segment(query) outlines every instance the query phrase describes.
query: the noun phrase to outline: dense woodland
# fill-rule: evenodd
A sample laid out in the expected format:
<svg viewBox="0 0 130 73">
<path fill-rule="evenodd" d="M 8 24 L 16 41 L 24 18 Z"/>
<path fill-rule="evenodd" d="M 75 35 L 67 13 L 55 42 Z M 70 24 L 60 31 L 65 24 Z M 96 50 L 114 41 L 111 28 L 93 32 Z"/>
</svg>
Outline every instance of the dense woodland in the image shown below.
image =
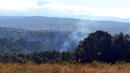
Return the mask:
<svg viewBox="0 0 130 73">
<path fill-rule="evenodd" d="M 68 32 L 54 31 L 33 31 L 18 29 L 4 28 L 0 28 L 0 53 L 8 53 L 6 52 L 13 53 L 29 53 L 48 50 L 52 50 L 56 49 L 54 50 L 62 51 L 63 48 L 64 50 L 64 45 L 62 45 L 66 42 L 67 42 L 73 45 L 70 46 L 65 48 L 69 51 L 72 51 L 76 46 L 77 45 L 75 40 L 72 41 L 68 39 L 72 38 L 70 37 L 71 33 L 72 32 Z"/>
<path fill-rule="evenodd" d="M 103 31 L 100 30 L 93 33 L 90 33 L 85 39 L 80 41 L 76 48 L 72 51 L 67 51 L 61 52 L 56 50 L 46 51 L 47 50 L 40 52 L 26 53 L 22 53 L 22 52 L 17 53 L 13 52 L 14 53 L 8 52 L 3 53 L 1 52 L 0 58 L 0 62 L 9 63 L 13 63 L 17 62 L 19 63 L 34 62 L 39 64 L 42 63 L 50 62 L 51 63 L 60 63 L 65 62 L 74 63 L 78 62 L 83 63 L 91 62 L 96 60 L 100 62 L 106 62 L 115 63 L 117 61 L 123 61 L 130 62 L 130 36 L 128 34 L 118 33 L 120 34 L 111 35 L 110 33 Z M 24 41 L 24 43 L 20 42 L 24 40 L 15 40 L 16 46 L 22 46 L 17 42 L 19 42 L 24 45 L 29 45 L 30 43 L 32 44 L 33 42 L 30 42 Z M 1 42 L 3 42 L 3 43 L 7 42 L 6 43 L 10 42 L 12 43 L 10 43 L 7 45 L 14 44 L 10 41 L 9 40 L 11 39 L 1 39 L 0 43 Z M 35 49 L 35 45 L 36 46 L 40 45 L 38 43 L 34 43 L 32 47 Z M 3 45 L 2 43 L 0 45 L 1 50 L 5 50 L 5 47 L 2 49 Z M 17 50 L 13 50 L 11 51 L 15 51 Z"/>
</svg>

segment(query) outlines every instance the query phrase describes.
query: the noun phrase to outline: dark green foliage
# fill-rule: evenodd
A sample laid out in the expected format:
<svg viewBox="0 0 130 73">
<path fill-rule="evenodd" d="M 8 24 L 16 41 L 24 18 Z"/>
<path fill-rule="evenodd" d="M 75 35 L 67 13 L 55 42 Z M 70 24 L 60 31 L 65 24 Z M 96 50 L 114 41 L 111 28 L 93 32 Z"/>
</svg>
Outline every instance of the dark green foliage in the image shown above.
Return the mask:
<svg viewBox="0 0 130 73">
<path fill-rule="evenodd" d="M 112 35 L 108 33 L 103 31 L 97 31 L 94 33 L 89 34 L 89 36 L 88 37 L 83 40 L 85 41 L 80 41 L 80 43 L 76 49 L 75 50 L 75 54 L 74 52 L 75 58 L 79 63 L 79 61 L 83 63 L 86 62 L 90 62 L 96 60 L 98 61 L 113 62 L 120 60 L 128 61 L 130 59 L 129 54 L 130 56 L 130 40 L 129 35 L 125 35 L 122 33 L 121 33 L 118 35 L 110 36 Z"/>
<path fill-rule="evenodd" d="M 64 43 L 68 40 L 69 40 L 70 37 L 68 36 L 72 33 L 71 32 L 67 32 L 53 31 L 34 31 L 24 30 L 18 29 L 2 28 L 0 26 L 0 53 L 4 53 L 8 52 L 13 53 L 29 53 L 43 51 L 47 50 L 50 51 L 55 50 L 53 49 L 60 51 L 62 48 Z M 69 47 L 65 49 L 69 50 L 67 51 L 72 51 L 74 47 L 75 49 L 76 45 L 75 47 L 76 44 L 74 43 L 77 41 L 69 41 L 70 44 L 74 44 L 73 43 L 75 44 Z"/>
<path fill-rule="evenodd" d="M 31 44 L 33 45 L 31 46 L 30 46 L 32 50 L 36 48 L 35 46 L 39 47 L 40 46 L 38 42 L 37 43 L 33 42 L 29 42 L 23 39 L 15 40 L 9 39 L 3 38 L 5 39 L 0 39 L 0 45 L 3 51 L 9 48 L 11 48 L 10 52 L 13 52 L 13 53 L 4 52 L 3 54 L 1 51 L 0 58 L 0 62 L 9 63 L 23 63 L 30 62 L 28 61 L 34 62 L 38 64 L 50 62 L 48 63 L 62 63 L 66 62 L 73 63 L 78 62 L 82 63 L 91 62 L 95 60 L 102 62 L 108 62 L 115 63 L 117 61 L 125 61 L 130 62 L 130 39 L 129 35 L 121 33 L 120 34 L 112 35 L 107 32 L 101 31 L 96 31 L 96 32 L 89 34 L 89 36 L 82 41 L 80 41 L 80 42 L 76 49 L 72 52 L 64 51 L 65 52 L 60 52 L 56 50 L 50 51 L 37 52 L 31 53 L 14 53 L 13 51 L 19 51 L 21 47 L 27 49 L 25 48 Z M 15 50 L 14 48 L 13 50 L 12 46 L 15 46 Z M 15 44 L 14 43 L 15 41 Z M 22 47 L 23 46 L 25 47 Z"/>
<path fill-rule="evenodd" d="M 129 35 L 125 35 L 122 33 L 118 34 L 120 35 L 114 35 L 112 39 L 112 43 L 113 45 L 111 49 L 111 56 L 110 54 L 111 58 L 109 59 L 116 60 L 128 60 L 128 58 L 130 58 L 130 57 L 127 57 L 130 55 L 130 39 Z"/>
<path fill-rule="evenodd" d="M 70 52 L 63 52 L 61 53 L 62 57 L 62 61 L 68 62 L 72 62 L 73 60 L 73 54 Z"/>
<path fill-rule="evenodd" d="M 0 38 L 0 53 L 9 53 L 7 52 L 12 53 L 21 53 L 19 52 L 23 53 L 27 53 L 31 52 L 40 51 L 40 50 L 42 47 L 43 49 L 42 44 L 41 42 L 34 41 L 30 41 L 22 39 L 17 40 L 13 39 L 5 38 Z"/>
<path fill-rule="evenodd" d="M 29 54 L 23 54 L 21 53 L 17 54 L 13 54 L 7 53 L 0 55 L 0 62 L 9 63 L 25 63 L 29 61 L 31 61 L 37 63 L 37 64 L 49 62 L 52 63 L 62 63 L 64 61 L 68 62 L 72 61 L 72 54 L 68 52 L 65 52 L 61 53 L 55 50 L 51 51 L 47 51 L 41 52 L 36 52 Z"/>
<path fill-rule="evenodd" d="M 83 62 L 87 62 L 95 60 L 101 60 L 107 57 L 108 56 L 108 52 L 111 47 L 111 35 L 106 32 L 100 31 L 96 31 L 98 32 L 92 33 L 87 37 L 89 38 L 85 38 L 83 42 L 82 40 L 77 48 L 76 48 L 75 53 L 76 57 L 78 56 L 77 60 L 78 59 L 80 59 L 82 63 Z"/>
</svg>

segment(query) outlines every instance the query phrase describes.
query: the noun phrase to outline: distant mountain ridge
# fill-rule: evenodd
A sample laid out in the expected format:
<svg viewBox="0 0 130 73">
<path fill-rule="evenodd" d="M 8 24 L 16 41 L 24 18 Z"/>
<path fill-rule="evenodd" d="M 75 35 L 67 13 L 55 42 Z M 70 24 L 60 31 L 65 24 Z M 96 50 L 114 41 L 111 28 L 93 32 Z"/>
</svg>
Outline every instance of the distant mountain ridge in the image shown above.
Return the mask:
<svg viewBox="0 0 130 73">
<path fill-rule="evenodd" d="M 58 31 L 74 31 L 78 29 L 79 32 L 81 32 L 80 30 L 84 29 L 84 32 L 92 32 L 98 30 L 103 30 L 108 31 L 114 33 L 122 32 L 129 33 L 130 33 L 130 23 L 121 22 L 111 21 L 102 21 L 86 20 L 78 19 L 66 18 L 50 17 L 34 16 L 0 16 L 0 27 L 5 27 L 19 29 L 34 30 L 43 30 Z"/>
</svg>

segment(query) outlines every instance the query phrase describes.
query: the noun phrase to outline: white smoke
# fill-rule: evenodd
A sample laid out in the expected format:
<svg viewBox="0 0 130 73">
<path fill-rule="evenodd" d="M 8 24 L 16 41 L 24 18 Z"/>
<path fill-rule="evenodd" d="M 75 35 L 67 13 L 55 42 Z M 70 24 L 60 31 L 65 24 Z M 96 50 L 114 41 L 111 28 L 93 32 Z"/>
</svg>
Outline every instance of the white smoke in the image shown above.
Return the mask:
<svg viewBox="0 0 130 73">
<path fill-rule="evenodd" d="M 93 21 L 80 21 L 78 24 L 75 24 L 76 27 L 76 29 L 69 35 L 69 40 L 67 40 L 62 45 L 61 53 L 62 51 L 68 51 L 68 49 L 73 49 L 76 48 L 76 45 L 78 45 L 79 41 L 83 40 L 85 38 L 88 36 L 89 33 L 91 33 L 92 31 L 94 31 L 93 27 L 96 27 L 93 25 Z M 72 48 L 72 46 L 75 46 L 75 47 Z M 71 43 L 74 43 L 74 44 Z M 74 44 L 76 44 L 74 45 Z"/>
</svg>

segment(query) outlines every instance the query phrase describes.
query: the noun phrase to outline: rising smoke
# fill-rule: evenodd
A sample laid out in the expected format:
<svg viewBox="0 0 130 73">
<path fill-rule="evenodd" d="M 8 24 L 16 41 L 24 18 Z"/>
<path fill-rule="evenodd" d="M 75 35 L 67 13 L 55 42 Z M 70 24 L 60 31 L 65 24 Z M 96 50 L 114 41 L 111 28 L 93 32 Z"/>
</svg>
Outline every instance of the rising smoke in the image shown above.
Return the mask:
<svg viewBox="0 0 130 73">
<path fill-rule="evenodd" d="M 61 52 L 64 51 L 68 51 L 69 49 L 72 50 L 75 48 L 77 48 L 75 47 L 79 44 L 79 40 L 80 41 L 87 37 L 89 33 L 90 33 L 95 30 L 92 28 L 96 26 L 94 26 L 92 21 L 79 21 L 79 23 L 74 26 L 77 28 L 73 31 L 71 33 L 68 37 L 69 37 L 69 40 L 66 40 L 62 45 L 62 49 L 60 50 Z"/>
</svg>

